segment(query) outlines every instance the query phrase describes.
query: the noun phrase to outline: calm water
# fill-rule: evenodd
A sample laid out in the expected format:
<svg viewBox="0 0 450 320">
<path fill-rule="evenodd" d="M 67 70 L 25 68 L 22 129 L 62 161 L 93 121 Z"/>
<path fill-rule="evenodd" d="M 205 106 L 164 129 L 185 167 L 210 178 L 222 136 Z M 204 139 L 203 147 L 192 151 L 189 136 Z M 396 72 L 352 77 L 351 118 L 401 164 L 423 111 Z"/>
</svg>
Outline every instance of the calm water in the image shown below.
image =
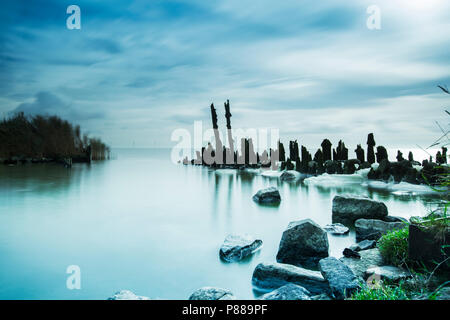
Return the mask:
<svg viewBox="0 0 450 320">
<path fill-rule="evenodd" d="M 140 295 L 164 299 L 186 299 L 196 289 L 203 286 L 216 286 L 231 289 L 239 299 L 254 299 L 250 278 L 254 268 L 260 261 L 274 261 L 281 235 L 289 221 L 310 218 L 322 226 L 331 222 L 331 206 L 334 195 L 341 193 L 365 194 L 385 202 L 391 215 L 405 216 L 423 215 L 429 206 L 430 198 L 407 195 L 398 196 L 388 192 L 372 191 L 356 182 L 341 187 L 309 185 L 283 182 L 250 173 L 223 172 L 219 174 L 204 168 L 171 164 L 169 150 L 136 150 L 116 150 L 119 159 L 87 165 L 75 165 L 71 170 L 55 165 L 0 166 L 0 299 L 105 299 L 120 289 L 128 289 Z M 227 264 L 220 261 L 217 251 L 228 233 L 249 233 L 264 240 L 264 247 L 253 258 L 241 263 Z M 282 200 L 280 207 L 261 207 L 250 199 L 258 189 L 274 185 L 280 189 Z M 353 233 L 348 236 L 329 236 L 331 255 L 340 257 L 343 249 L 355 241 Z M 67 290 L 66 285 L 66 267 L 77 264 L 81 269 L 81 290 Z"/>
</svg>

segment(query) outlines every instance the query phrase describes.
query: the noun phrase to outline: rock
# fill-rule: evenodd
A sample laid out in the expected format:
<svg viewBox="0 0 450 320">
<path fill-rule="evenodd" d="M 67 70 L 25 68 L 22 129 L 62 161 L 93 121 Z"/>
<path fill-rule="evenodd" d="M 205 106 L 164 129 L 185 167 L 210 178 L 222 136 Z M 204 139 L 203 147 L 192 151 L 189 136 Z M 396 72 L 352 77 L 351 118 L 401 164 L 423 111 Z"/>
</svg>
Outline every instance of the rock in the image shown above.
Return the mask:
<svg viewBox="0 0 450 320">
<path fill-rule="evenodd" d="M 393 266 L 378 266 L 380 267 L 375 267 L 367 269 L 365 273 L 365 278 L 373 277 L 374 276 L 382 280 L 386 280 L 390 282 L 397 282 L 404 279 L 411 277 L 411 273 L 401 268 L 400 268 Z"/>
<path fill-rule="evenodd" d="M 396 230 L 404 228 L 406 225 L 402 222 L 386 222 L 381 220 L 371 219 L 358 219 L 355 223 L 356 241 L 369 240 L 378 240 L 383 235 L 392 230 Z"/>
<path fill-rule="evenodd" d="M 266 289 L 276 289 L 290 283 L 296 284 L 303 287 L 308 290 L 311 294 L 316 295 L 324 293 L 330 293 L 330 289 L 328 283 L 324 278 L 320 272 L 306 269 L 289 264 L 275 263 L 259 263 L 253 273 L 252 282 L 257 288 Z"/>
<path fill-rule="evenodd" d="M 345 248 L 343 251 L 343 255 L 346 257 L 355 258 L 360 259 L 361 258 L 360 254 L 356 251 L 353 250 L 349 248 Z"/>
<path fill-rule="evenodd" d="M 138 296 L 136 295 L 132 292 L 128 290 L 122 290 L 118 292 L 117 292 L 111 297 L 108 298 L 108 300 L 150 300 L 150 298 L 143 296 Z"/>
<path fill-rule="evenodd" d="M 384 265 L 383 264 L 384 261 L 380 253 L 379 249 L 375 248 L 374 249 L 370 249 L 359 252 L 361 259 L 343 257 L 339 260 L 348 266 L 349 266 L 357 277 L 364 279 L 365 273 L 368 268 Z"/>
<path fill-rule="evenodd" d="M 330 174 L 334 174 L 339 173 L 342 171 L 342 167 L 340 163 L 340 162 L 333 160 L 328 160 L 324 162 L 324 165 L 326 173 Z"/>
<path fill-rule="evenodd" d="M 363 162 L 360 166 L 359 170 L 360 169 L 367 169 L 371 168 L 371 164 L 368 162 Z"/>
<path fill-rule="evenodd" d="M 356 170 L 360 167 L 361 163 L 361 161 L 357 159 L 352 159 L 344 161 L 344 165 L 343 172 L 345 174 L 354 174 Z"/>
<path fill-rule="evenodd" d="M 316 161 L 312 160 L 308 162 L 308 168 L 307 172 L 311 174 L 316 174 L 318 170 L 319 166 L 319 165 Z"/>
<path fill-rule="evenodd" d="M 333 257 L 328 257 L 319 261 L 319 268 L 322 275 L 328 282 L 331 289 L 332 293 L 336 299 L 342 300 L 352 295 L 352 293 L 360 288 L 358 280 L 353 271 L 346 265 L 342 262 Z"/>
<path fill-rule="evenodd" d="M 302 176 L 301 175 L 298 171 L 293 170 L 289 170 L 283 172 L 280 177 L 280 180 L 285 181 L 293 181 L 298 179 Z"/>
<path fill-rule="evenodd" d="M 447 225 L 446 229 L 429 226 L 425 223 L 412 223 L 409 225 L 408 248 L 408 257 L 413 260 L 420 261 L 426 264 L 430 264 L 434 261 L 440 262 L 450 255 L 450 227 Z M 450 263 L 448 260 L 447 264 L 443 264 L 440 268 L 450 269 Z M 441 229 L 438 235 L 436 229 Z M 437 217 L 434 224 L 440 219 Z"/>
<path fill-rule="evenodd" d="M 253 196 L 253 200 L 259 203 L 266 204 L 275 204 L 280 203 L 281 199 L 280 193 L 279 192 L 277 188 L 273 187 L 271 187 L 264 189 L 260 190 Z"/>
<path fill-rule="evenodd" d="M 213 287 L 203 287 L 193 292 L 189 298 L 189 300 L 234 300 L 236 299 L 234 295 L 233 295 L 231 291 L 225 289 Z"/>
<path fill-rule="evenodd" d="M 356 243 L 348 248 L 354 251 L 360 251 L 375 248 L 376 244 L 376 241 L 374 240 L 363 240 L 363 241 Z"/>
<path fill-rule="evenodd" d="M 298 285 L 290 283 L 283 286 L 275 290 L 264 295 L 259 299 L 263 300 L 311 300 L 310 295 L 312 294 L 308 290 Z"/>
<path fill-rule="evenodd" d="M 394 177 L 394 181 L 397 182 L 401 182 L 405 176 L 411 172 L 416 171 L 414 170 L 410 170 L 413 169 L 411 162 L 407 160 L 404 160 L 400 161 L 391 163 L 390 172 L 390 174 Z"/>
<path fill-rule="evenodd" d="M 333 198 L 332 209 L 332 219 L 333 223 L 353 224 L 357 220 L 362 218 L 369 219 L 382 219 L 388 215 L 388 211 L 386 206 L 384 203 L 376 201 L 366 197 L 352 196 L 336 196 Z"/>
<path fill-rule="evenodd" d="M 309 219 L 291 222 L 283 233 L 276 258 L 278 262 L 304 266 L 307 267 L 316 267 L 319 260 L 328 256 L 329 248 L 327 233 L 318 225 Z"/>
<path fill-rule="evenodd" d="M 327 294 L 323 293 L 323 294 L 312 296 L 311 295 L 311 300 L 332 300 L 332 298 Z"/>
<path fill-rule="evenodd" d="M 219 253 L 221 258 L 228 262 L 238 261 L 252 254 L 256 251 L 260 249 L 262 245 L 262 240 L 256 239 L 248 235 L 228 235 L 225 240 L 220 249 Z"/>
<path fill-rule="evenodd" d="M 386 216 L 383 220 L 383 221 L 390 222 L 399 222 L 408 223 L 408 220 L 402 217 L 394 216 Z"/>
<path fill-rule="evenodd" d="M 335 224 L 330 224 L 326 225 L 323 229 L 330 233 L 334 235 L 341 235 L 348 234 L 349 232 L 349 228 L 340 223 L 333 223 Z"/>
<path fill-rule="evenodd" d="M 385 174 L 388 178 L 390 172 L 391 164 L 388 160 L 389 159 L 381 159 L 380 161 L 376 161 L 380 164 L 379 165 L 376 171 L 383 177 Z"/>
</svg>

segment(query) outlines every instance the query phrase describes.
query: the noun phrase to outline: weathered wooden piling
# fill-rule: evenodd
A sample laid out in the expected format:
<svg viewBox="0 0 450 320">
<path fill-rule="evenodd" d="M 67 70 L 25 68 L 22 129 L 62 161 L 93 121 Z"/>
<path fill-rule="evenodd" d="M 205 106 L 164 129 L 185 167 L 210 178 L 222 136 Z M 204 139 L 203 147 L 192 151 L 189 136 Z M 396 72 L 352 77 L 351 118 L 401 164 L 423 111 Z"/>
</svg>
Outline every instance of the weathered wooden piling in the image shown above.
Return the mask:
<svg viewBox="0 0 450 320">
<path fill-rule="evenodd" d="M 286 161 L 285 152 L 285 151 L 283 143 L 282 144 L 280 140 L 278 142 L 278 146 L 279 158 L 278 160 L 282 162 Z"/>
<path fill-rule="evenodd" d="M 336 158 L 333 160 L 338 160 L 343 161 L 348 160 L 348 150 L 345 146 L 345 144 L 341 139 L 338 143 L 338 145 L 335 152 L 336 154 Z"/>
<path fill-rule="evenodd" d="M 292 161 L 296 161 L 299 157 L 299 151 L 298 144 L 297 140 L 293 141 L 290 141 L 289 146 L 289 157 Z"/>
<path fill-rule="evenodd" d="M 328 160 L 332 160 L 332 156 L 331 149 L 332 144 L 328 139 L 324 139 L 322 143 L 321 144 L 323 156 L 323 160 L 324 162 Z"/>
<path fill-rule="evenodd" d="M 365 159 L 364 154 L 364 149 L 360 146 L 362 145 L 358 144 L 356 149 L 355 150 L 356 155 L 358 160 L 362 163 L 364 163 Z"/>
<path fill-rule="evenodd" d="M 229 144 L 229 148 L 226 152 L 226 155 L 225 160 L 227 164 L 234 164 L 234 143 L 232 135 L 231 123 L 231 119 L 232 115 L 230 111 L 230 104 L 228 98 L 227 100 L 224 104 L 226 121 L 227 133 L 228 140 Z"/>
<path fill-rule="evenodd" d="M 388 158 L 388 154 L 386 148 L 382 146 L 378 146 L 377 148 L 376 159 L 378 163 L 382 163 L 380 162 L 385 159 L 387 160 Z"/>
<path fill-rule="evenodd" d="M 396 158 L 398 162 L 400 162 L 404 160 L 402 152 L 399 150 L 398 149 Z"/>
<path fill-rule="evenodd" d="M 367 154 L 367 161 L 371 164 L 375 163 L 375 155 L 374 148 L 376 144 L 373 133 L 369 133 L 367 141 L 367 147 L 368 145 Z"/>
</svg>

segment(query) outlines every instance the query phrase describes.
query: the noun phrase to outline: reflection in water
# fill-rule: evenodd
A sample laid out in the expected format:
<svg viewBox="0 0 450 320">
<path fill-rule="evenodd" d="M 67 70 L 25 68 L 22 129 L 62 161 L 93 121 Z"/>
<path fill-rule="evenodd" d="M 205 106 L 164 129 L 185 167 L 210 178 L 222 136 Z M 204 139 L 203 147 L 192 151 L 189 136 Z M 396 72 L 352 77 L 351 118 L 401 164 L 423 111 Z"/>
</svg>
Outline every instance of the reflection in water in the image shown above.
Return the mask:
<svg viewBox="0 0 450 320">
<path fill-rule="evenodd" d="M 70 170 L 51 164 L 14 166 L 0 166 L 0 254 L 2 261 L 0 268 L 0 299 L 82 299 L 104 299 L 120 289 L 129 289 L 138 294 L 154 298 L 185 299 L 196 289 L 202 286 L 219 286 L 232 290 L 239 299 L 255 298 L 251 284 L 252 269 L 261 261 L 274 261 L 282 233 L 290 221 L 309 218 L 321 225 L 330 224 L 332 199 L 337 194 L 347 193 L 365 195 L 385 202 L 391 215 L 406 217 L 425 214 L 436 198 L 417 195 L 394 195 L 390 192 L 361 186 L 361 182 L 335 186 L 308 185 L 301 181 L 282 183 L 279 179 L 264 177 L 255 172 L 222 170 L 216 171 L 201 167 L 176 165 L 170 163 L 170 150 L 115 150 L 119 160 L 76 165 Z M 255 255 L 239 263 L 222 263 L 217 251 L 228 233 L 248 233 L 263 240 L 263 248 Z M 251 198 L 258 190 L 270 186 L 279 188 L 282 200 L 278 207 L 260 206 Z M 67 265 L 79 264 L 82 274 L 82 290 L 66 290 L 65 285 Z M 347 236 L 329 236 L 331 255 L 340 257 L 343 249 L 354 242 L 354 231 Z"/>
</svg>

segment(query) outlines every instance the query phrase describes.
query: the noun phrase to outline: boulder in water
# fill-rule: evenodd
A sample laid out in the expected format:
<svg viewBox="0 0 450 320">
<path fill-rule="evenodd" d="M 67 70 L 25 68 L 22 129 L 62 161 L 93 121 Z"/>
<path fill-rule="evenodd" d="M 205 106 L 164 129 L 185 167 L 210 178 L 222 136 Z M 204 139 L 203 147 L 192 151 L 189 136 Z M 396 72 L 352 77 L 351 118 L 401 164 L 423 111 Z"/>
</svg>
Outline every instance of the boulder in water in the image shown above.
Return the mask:
<svg viewBox="0 0 450 320">
<path fill-rule="evenodd" d="M 273 187 L 271 187 L 264 189 L 260 190 L 253 196 L 253 200 L 256 202 L 263 204 L 277 204 L 281 202 L 281 197 L 279 192 L 277 188 Z"/>
<path fill-rule="evenodd" d="M 150 298 L 143 296 L 139 296 L 128 290 L 122 290 L 120 291 L 115 293 L 113 296 L 108 298 L 108 300 L 150 300 Z"/>
<path fill-rule="evenodd" d="M 311 300 L 311 293 L 303 287 L 292 283 L 289 283 L 275 290 L 264 295 L 259 299 L 263 300 Z"/>
<path fill-rule="evenodd" d="M 333 223 L 340 223 L 349 225 L 354 223 L 357 220 L 362 218 L 369 219 L 382 219 L 388 215 L 388 211 L 386 206 L 384 203 L 376 201 L 366 197 L 356 196 L 334 196 L 332 204 L 332 219 Z"/>
<path fill-rule="evenodd" d="M 368 240 L 378 240 L 382 236 L 388 232 L 394 230 L 403 229 L 406 225 L 404 222 L 388 222 L 380 220 L 372 219 L 358 219 L 355 223 L 356 239 L 357 241 Z"/>
<path fill-rule="evenodd" d="M 330 224 L 326 225 L 323 229 L 330 233 L 334 235 L 341 235 L 348 234 L 349 232 L 349 228 L 340 223 L 333 223 L 335 224 Z"/>
<path fill-rule="evenodd" d="M 236 299 L 232 292 L 226 289 L 219 288 L 213 287 L 203 287 L 193 292 L 189 298 L 189 300 L 234 300 Z"/>
<path fill-rule="evenodd" d="M 309 219 L 302 220 L 291 222 L 283 233 L 276 258 L 278 262 L 285 263 L 307 267 L 316 267 L 319 260 L 329 256 L 329 247 L 327 233 L 318 225 Z"/>
<path fill-rule="evenodd" d="M 330 289 L 329 285 L 320 272 L 306 269 L 289 264 L 275 263 L 259 263 L 253 272 L 252 281 L 254 286 L 260 289 L 277 289 L 289 283 L 296 284 L 305 288 L 314 295 L 325 293 L 330 293 Z"/>
<path fill-rule="evenodd" d="M 246 257 L 252 255 L 256 251 L 260 249 L 262 245 L 262 240 L 255 239 L 249 235 L 228 235 L 225 240 L 221 247 L 219 252 L 221 258 L 228 262 L 232 262 L 241 260 Z"/>
<path fill-rule="evenodd" d="M 293 170 L 289 170 L 283 172 L 280 177 L 280 180 L 285 181 L 294 181 L 300 178 L 301 176 L 301 174 L 297 171 Z"/>
</svg>

